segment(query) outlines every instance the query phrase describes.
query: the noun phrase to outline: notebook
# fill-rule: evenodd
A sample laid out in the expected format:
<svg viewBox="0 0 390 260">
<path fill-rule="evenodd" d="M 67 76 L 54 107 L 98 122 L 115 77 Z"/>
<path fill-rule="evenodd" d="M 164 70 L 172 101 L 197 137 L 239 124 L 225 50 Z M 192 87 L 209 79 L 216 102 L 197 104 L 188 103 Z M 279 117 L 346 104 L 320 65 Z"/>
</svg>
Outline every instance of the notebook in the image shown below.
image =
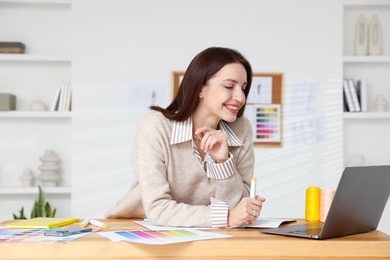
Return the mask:
<svg viewBox="0 0 390 260">
<path fill-rule="evenodd" d="M 390 165 L 383 166 L 369 166 L 349 167 L 345 168 L 336 191 L 334 198 L 326 219 L 324 223 L 318 222 L 309 222 L 305 224 L 295 225 L 258 231 L 264 233 L 318 239 L 325 239 L 367 232 L 371 231 L 376 229 L 378 225 L 390 194 Z"/>
<path fill-rule="evenodd" d="M 79 222 L 79 218 L 51 218 L 37 217 L 39 218 L 34 218 L 30 219 L 15 221 L 4 225 L 7 227 L 10 228 L 41 228 L 46 229 L 58 227 L 70 224 Z"/>
</svg>

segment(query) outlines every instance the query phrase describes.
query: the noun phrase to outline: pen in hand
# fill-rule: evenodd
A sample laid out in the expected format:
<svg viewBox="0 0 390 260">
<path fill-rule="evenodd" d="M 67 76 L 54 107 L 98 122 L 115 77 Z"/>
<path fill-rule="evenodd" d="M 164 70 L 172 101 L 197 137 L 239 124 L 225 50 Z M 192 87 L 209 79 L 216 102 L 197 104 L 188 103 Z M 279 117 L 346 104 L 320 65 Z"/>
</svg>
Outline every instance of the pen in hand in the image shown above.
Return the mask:
<svg viewBox="0 0 390 260">
<path fill-rule="evenodd" d="M 250 194 L 250 198 L 256 198 L 256 179 L 257 181 L 256 177 L 253 177 L 251 181 Z"/>
</svg>

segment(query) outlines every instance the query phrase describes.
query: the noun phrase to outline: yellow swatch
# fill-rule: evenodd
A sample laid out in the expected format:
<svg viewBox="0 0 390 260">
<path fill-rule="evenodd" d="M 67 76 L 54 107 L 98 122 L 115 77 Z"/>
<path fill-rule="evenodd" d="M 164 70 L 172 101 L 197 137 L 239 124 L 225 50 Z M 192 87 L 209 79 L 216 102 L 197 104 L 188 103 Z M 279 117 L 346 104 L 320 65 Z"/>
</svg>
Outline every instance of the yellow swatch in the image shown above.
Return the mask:
<svg viewBox="0 0 390 260">
<path fill-rule="evenodd" d="M 40 217 L 36 218 L 28 219 L 25 220 L 15 221 L 11 223 L 5 224 L 6 227 L 11 228 L 51 228 L 58 227 L 74 223 L 79 222 L 79 218 L 49 218 Z"/>
</svg>

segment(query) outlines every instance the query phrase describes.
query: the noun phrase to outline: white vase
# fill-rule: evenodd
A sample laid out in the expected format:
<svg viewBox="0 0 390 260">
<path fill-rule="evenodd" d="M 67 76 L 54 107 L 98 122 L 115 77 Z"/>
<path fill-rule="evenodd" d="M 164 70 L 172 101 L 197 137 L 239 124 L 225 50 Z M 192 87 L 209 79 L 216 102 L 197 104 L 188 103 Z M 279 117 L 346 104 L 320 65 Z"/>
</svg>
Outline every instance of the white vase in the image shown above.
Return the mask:
<svg viewBox="0 0 390 260">
<path fill-rule="evenodd" d="M 55 154 L 53 150 L 45 150 L 45 151 L 44 155 L 39 159 L 43 162 L 42 163 L 39 167 L 41 174 L 37 177 L 41 182 L 43 187 L 44 186 L 48 186 L 52 187 L 57 186 L 59 181 L 61 177 L 59 171 L 60 171 L 60 167 L 59 162 L 60 161 L 59 157 Z"/>
<path fill-rule="evenodd" d="M 368 32 L 369 30 L 369 40 L 368 49 L 369 55 L 381 55 L 382 53 L 382 28 L 379 20 L 377 15 L 373 15 L 370 22 Z"/>
<path fill-rule="evenodd" d="M 46 107 L 44 103 L 40 100 L 34 100 L 30 105 L 29 107 L 30 111 L 45 111 L 46 109 Z"/>
<path fill-rule="evenodd" d="M 374 106 L 376 111 L 379 112 L 384 112 L 388 109 L 387 108 L 388 103 L 386 99 L 383 95 L 377 95 L 377 96 L 374 102 Z"/>
<path fill-rule="evenodd" d="M 34 176 L 32 172 L 29 168 L 25 168 L 23 171 L 21 176 L 20 177 L 21 182 L 23 187 L 29 187 L 33 186 L 35 177 Z"/>
<path fill-rule="evenodd" d="M 366 19 L 364 15 L 362 14 L 361 14 L 356 24 L 355 35 L 355 55 L 367 55 L 368 53 L 368 24 Z"/>
</svg>

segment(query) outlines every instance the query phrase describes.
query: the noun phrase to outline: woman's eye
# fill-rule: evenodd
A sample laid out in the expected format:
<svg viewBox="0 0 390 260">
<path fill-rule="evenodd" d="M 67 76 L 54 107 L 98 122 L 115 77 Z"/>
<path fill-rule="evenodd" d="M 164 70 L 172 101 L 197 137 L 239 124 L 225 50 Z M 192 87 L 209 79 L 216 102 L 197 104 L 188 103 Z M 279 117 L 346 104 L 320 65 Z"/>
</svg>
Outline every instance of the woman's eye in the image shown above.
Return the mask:
<svg viewBox="0 0 390 260">
<path fill-rule="evenodd" d="M 230 88 L 228 89 L 233 88 L 233 86 L 227 85 L 223 86 L 226 88 Z"/>
</svg>

